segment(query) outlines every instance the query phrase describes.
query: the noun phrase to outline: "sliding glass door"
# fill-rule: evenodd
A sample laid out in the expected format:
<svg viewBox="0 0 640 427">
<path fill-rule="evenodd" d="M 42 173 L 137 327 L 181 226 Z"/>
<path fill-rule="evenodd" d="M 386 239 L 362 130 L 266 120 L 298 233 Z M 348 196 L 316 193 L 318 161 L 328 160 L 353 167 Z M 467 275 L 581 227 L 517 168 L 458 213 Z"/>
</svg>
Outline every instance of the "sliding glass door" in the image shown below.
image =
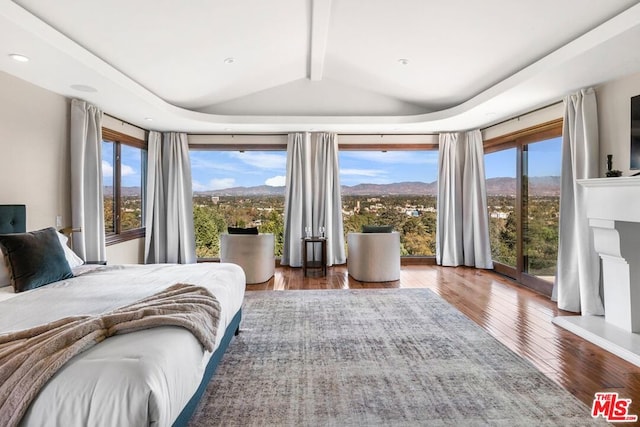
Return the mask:
<svg viewBox="0 0 640 427">
<path fill-rule="evenodd" d="M 558 238 L 561 154 L 561 120 L 493 141 L 487 141 L 485 159 L 488 207 L 492 253 L 496 270 L 517 280 L 526 285 L 546 294 L 550 294 L 556 270 Z"/>
</svg>

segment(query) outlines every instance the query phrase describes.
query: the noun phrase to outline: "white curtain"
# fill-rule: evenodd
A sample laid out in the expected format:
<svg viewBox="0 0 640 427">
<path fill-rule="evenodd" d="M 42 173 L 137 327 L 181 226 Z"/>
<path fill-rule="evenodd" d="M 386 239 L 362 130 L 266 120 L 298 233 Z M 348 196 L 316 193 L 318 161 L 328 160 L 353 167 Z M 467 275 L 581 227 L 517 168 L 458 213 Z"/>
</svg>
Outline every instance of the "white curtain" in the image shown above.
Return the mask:
<svg viewBox="0 0 640 427">
<path fill-rule="evenodd" d="M 288 134 L 287 155 L 287 163 L 285 195 L 283 251 L 280 264 L 298 267 L 302 265 L 301 240 L 304 234 L 304 227 L 311 224 L 311 191 L 310 167 L 304 167 L 311 162 L 307 158 L 311 151 L 307 148 L 310 144 L 310 134 L 306 133 Z"/>
<path fill-rule="evenodd" d="M 436 236 L 436 260 L 439 265 L 450 266 L 464 265 L 479 268 L 493 268 L 490 246 L 485 182 L 484 159 L 482 136 L 478 129 L 470 132 L 444 133 L 439 135 L 439 167 Z"/>
<path fill-rule="evenodd" d="M 340 181 L 339 180 L 338 147 L 337 135 L 325 133 L 312 134 L 305 133 L 289 134 L 287 150 L 287 172 L 285 202 L 284 243 L 281 264 L 296 267 L 302 266 L 301 247 L 301 239 L 304 235 L 304 227 L 311 226 L 314 235 L 318 235 L 320 226 L 324 226 L 327 240 L 327 265 L 342 264 L 346 262 L 344 243 Z"/>
<path fill-rule="evenodd" d="M 147 177 L 145 263 L 196 263 L 194 226 L 193 223 L 192 186 L 191 170 L 187 137 L 185 133 L 168 132 L 163 134 L 153 131 L 149 133 Z"/>
<path fill-rule="evenodd" d="M 72 212 L 72 226 L 76 231 L 72 235 L 74 251 L 85 261 L 106 261 L 103 196 L 102 157 L 101 153 L 102 139 L 102 111 L 82 100 L 73 99 L 71 105 L 70 148 L 71 160 L 71 190 Z"/>
<path fill-rule="evenodd" d="M 556 279 L 551 300 L 557 301 L 560 309 L 575 312 L 580 312 L 584 315 L 604 315 L 603 303 L 600 293 L 600 260 L 594 248 L 593 233 L 589 227 L 584 204 L 583 189 L 576 183 L 576 179 L 595 178 L 599 176 L 599 147 L 596 93 L 591 88 L 582 90 L 564 99 L 564 112 L 562 154 L 559 243 Z"/>
</svg>

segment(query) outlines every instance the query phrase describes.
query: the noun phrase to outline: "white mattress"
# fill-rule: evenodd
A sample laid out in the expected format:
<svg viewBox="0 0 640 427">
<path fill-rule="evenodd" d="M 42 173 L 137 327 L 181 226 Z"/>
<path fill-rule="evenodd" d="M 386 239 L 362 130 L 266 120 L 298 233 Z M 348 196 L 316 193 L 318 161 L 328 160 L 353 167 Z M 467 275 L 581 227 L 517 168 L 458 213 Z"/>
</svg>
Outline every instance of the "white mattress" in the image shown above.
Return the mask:
<svg viewBox="0 0 640 427">
<path fill-rule="evenodd" d="M 210 356 L 190 332 L 180 327 L 159 327 L 110 338 L 70 360 L 45 386 L 32 404 L 20 425 L 33 426 L 55 425 L 62 426 L 170 426 L 197 389 Z M 25 329 L 71 315 L 98 314 L 129 304 L 159 291 L 175 283 L 189 283 L 207 287 L 218 299 L 222 308 L 216 343 L 217 348 L 228 324 L 241 307 L 245 286 L 244 272 L 235 264 L 203 263 L 177 266 L 170 265 L 103 266 L 74 278 L 22 293 L 0 303 L 0 333 Z"/>
</svg>

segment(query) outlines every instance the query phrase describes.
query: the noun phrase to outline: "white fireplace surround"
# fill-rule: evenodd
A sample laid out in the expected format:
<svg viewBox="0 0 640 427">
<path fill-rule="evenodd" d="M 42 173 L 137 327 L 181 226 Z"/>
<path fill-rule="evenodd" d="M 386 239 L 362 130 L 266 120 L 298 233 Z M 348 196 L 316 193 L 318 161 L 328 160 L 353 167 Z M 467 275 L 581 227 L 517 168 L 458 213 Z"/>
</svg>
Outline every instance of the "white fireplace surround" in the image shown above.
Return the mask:
<svg viewBox="0 0 640 427">
<path fill-rule="evenodd" d="M 640 177 L 620 177 L 612 178 L 585 179 L 576 181 L 584 188 L 586 212 L 593 235 L 595 248 L 602 261 L 602 270 L 605 316 L 561 316 L 554 318 L 554 323 L 635 364 L 640 366 Z"/>
</svg>

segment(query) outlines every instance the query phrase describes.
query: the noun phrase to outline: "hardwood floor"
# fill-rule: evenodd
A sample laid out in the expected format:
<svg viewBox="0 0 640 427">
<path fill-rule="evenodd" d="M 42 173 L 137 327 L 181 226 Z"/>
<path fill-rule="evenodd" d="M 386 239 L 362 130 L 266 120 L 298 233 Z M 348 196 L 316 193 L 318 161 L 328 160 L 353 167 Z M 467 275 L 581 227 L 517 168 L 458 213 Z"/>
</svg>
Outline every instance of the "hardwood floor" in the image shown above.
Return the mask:
<svg viewBox="0 0 640 427">
<path fill-rule="evenodd" d="M 359 289 L 368 288 L 428 288 L 432 290 L 486 330 L 515 353 L 528 360 L 542 372 L 591 407 L 595 393 L 605 391 L 618 392 L 621 398 L 631 398 L 630 414 L 640 415 L 640 368 L 551 323 L 553 317 L 574 314 L 558 310 L 555 304 L 546 297 L 522 287 L 510 280 L 491 271 L 460 267 L 418 266 L 402 266 L 400 281 L 377 283 L 358 282 L 348 276 L 346 266 L 329 267 L 327 277 L 305 278 L 300 268 L 278 267 L 274 278 L 264 284 L 248 285 L 247 290 Z"/>
</svg>

